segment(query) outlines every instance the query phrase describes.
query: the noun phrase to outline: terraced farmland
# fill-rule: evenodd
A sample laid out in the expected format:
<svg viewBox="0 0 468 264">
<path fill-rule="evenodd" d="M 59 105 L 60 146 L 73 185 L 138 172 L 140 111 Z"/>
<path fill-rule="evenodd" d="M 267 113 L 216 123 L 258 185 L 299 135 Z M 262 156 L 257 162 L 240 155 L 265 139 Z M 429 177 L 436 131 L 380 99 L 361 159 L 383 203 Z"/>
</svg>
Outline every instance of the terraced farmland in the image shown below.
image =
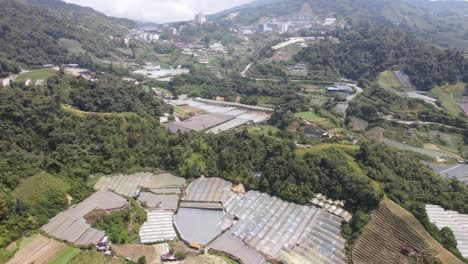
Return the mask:
<svg viewBox="0 0 468 264">
<path fill-rule="evenodd" d="M 434 257 L 438 259 L 443 263 L 453 264 L 464 263 L 457 258 L 435 241 L 414 216 L 389 199 L 386 199 L 380 203 L 379 207 L 373 214 L 371 220 L 366 226 L 363 233 L 359 238 L 352 252 L 352 259 L 354 264 L 383 263 L 407 263 L 407 257 L 401 253 L 401 249 L 405 246 L 411 246 L 415 248 L 420 257 L 424 257 L 430 259 Z"/>
<path fill-rule="evenodd" d="M 47 263 L 69 247 L 66 244 L 38 235 L 26 244 L 20 248 L 20 249 L 11 260 L 6 263 L 8 264 L 16 264 L 33 263 L 38 264 Z"/>
</svg>

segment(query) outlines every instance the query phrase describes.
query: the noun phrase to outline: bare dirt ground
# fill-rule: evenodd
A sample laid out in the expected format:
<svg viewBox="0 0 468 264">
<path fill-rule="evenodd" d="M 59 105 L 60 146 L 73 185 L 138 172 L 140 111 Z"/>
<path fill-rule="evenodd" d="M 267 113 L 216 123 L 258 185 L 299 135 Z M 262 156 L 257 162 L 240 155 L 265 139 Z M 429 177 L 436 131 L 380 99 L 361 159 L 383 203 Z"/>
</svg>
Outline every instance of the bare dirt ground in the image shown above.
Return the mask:
<svg viewBox="0 0 468 264">
<path fill-rule="evenodd" d="M 112 246 L 112 248 L 116 254 L 124 258 L 129 258 L 134 261 L 136 261 L 142 256 L 146 256 L 146 260 L 148 264 L 161 263 L 161 255 L 167 253 L 169 250 L 169 245 L 166 243 L 162 244 L 148 246 L 146 245 L 132 245 L 116 246 Z"/>
<path fill-rule="evenodd" d="M 112 246 L 112 248 L 116 253 L 118 255 L 124 258 L 129 258 L 133 260 L 133 261 L 137 261 L 141 256 L 146 256 L 147 262 L 148 264 L 161 263 L 160 258 L 161 255 L 169 252 L 169 246 L 166 242 L 162 244 L 152 245 L 130 245 L 116 246 Z"/>
<path fill-rule="evenodd" d="M 9 264 L 22 264 L 26 263 L 43 264 L 47 263 L 51 260 L 61 252 L 66 249 L 67 246 L 63 243 L 47 238 L 41 235 L 39 235 L 31 241 L 25 245 L 20 247 L 20 249 L 11 260 L 6 263 Z"/>
<path fill-rule="evenodd" d="M 211 255 L 199 255 L 201 256 L 187 258 L 187 259 L 183 261 L 183 264 L 228 264 L 228 262 L 224 259 L 223 258 Z"/>
<path fill-rule="evenodd" d="M 175 252 L 179 251 L 187 254 L 187 258 L 194 257 L 196 257 L 199 253 L 199 251 L 191 249 L 184 243 L 180 241 L 179 242 L 175 242 L 170 244 L 170 245 L 174 252 Z"/>
<path fill-rule="evenodd" d="M 365 120 L 356 117 L 352 117 L 351 120 L 350 126 L 353 131 L 362 131 L 367 129 L 369 125 L 369 123 Z"/>
</svg>

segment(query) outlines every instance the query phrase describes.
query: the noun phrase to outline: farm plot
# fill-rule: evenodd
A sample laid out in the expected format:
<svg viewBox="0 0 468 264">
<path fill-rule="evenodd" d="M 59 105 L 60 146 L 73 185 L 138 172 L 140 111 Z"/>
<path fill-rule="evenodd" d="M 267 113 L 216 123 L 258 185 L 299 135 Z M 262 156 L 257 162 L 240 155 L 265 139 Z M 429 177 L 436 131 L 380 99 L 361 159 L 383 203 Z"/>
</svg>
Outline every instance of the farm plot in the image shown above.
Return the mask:
<svg viewBox="0 0 468 264">
<path fill-rule="evenodd" d="M 122 259 L 118 258 L 106 257 L 102 252 L 92 251 L 81 251 L 66 264 L 123 264 L 128 263 Z"/>
<path fill-rule="evenodd" d="M 37 235 L 34 239 L 20 248 L 20 249 L 11 260 L 8 261 L 7 264 L 16 264 L 33 263 L 38 264 L 47 263 L 69 247 L 66 244 L 47 238 L 41 235 Z"/>
<path fill-rule="evenodd" d="M 420 257 L 424 257 L 428 259 L 437 258 L 443 263 L 451 263 L 455 264 L 464 263 L 453 255 L 436 241 L 429 234 L 415 217 L 407 211 L 389 199 L 385 199 L 380 204 L 378 208 L 373 214 L 371 220 L 365 227 L 363 232 L 357 241 L 352 253 L 352 262 L 357 264 L 364 263 L 408 263 L 407 257 L 401 253 L 402 247 L 407 246 L 414 247 Z"/>
<path fill-rule="evenodd" d="M 224 259 L 220 257 L 211 255 L 200 255 L 196 257 L 190 257 L 184 260 L 183 263 L 186 264 L 231 264 Z"/>
<path fill-rule="evenodd" d="M 112 246 L 112 250 L 114 250 L 118 256 L 125 258 L 129 258 L 134 261 L 137 261 L 141 256 L 146 256 L 147 262 L 152 264 L 155 263 L 161 263 L 160 259 L 161 255 L 168 253 L 170 250 L 170 246 L 166 243 L 161 244 L 153 245 L 130 245 L 116 246 Z"/>
<path fill-rule="evenodd" d="M 297 113 L 293 116 L 297 118 L 302 118 L 311 123 L 315 124 L 325 131 L 329 132 L 330 133 L 339 133 L 343 131 L 342 129 L 338 127 L 328 120 L 324 118 L 320 117 L 314 113 L 310 112 L 303 112 L 301 113 Z"/>
</svg>

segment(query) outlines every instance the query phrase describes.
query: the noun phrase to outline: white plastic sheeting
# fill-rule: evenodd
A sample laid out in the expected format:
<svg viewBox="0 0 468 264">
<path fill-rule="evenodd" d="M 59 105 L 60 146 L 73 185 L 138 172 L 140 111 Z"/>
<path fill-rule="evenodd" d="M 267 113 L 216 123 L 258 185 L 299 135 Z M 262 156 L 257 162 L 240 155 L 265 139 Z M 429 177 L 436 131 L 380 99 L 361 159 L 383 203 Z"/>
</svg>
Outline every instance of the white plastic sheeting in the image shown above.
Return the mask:
<svg viewBox="0 0 468 264">
<path fill-rule="evenodd" d="M 154 211 L 147 211 L 147 220 L 141 227 L 139 233 L 141 243 L 152 243 L 169 240 L 176 240 L 177 236 L 173 226 L 173 213 L 168 211 L 158 210 Z"/>
<path fill-rule="evenodd" d="M 251 247 L 272 257 L 290 263 L 292 259 L 298 259 L 314 264 L 314 258 L 323 259 L 331 259 L 337 263 L 345 263 L 344 250 L 345 241 L 340 234 L 341 219 L 322 209 L 285 202 L 278 198 L 254 191 L 250 191 L 243 195 L 238 195 L 229 200 L 225 205 L 226 211 L 240 220 L 229 231 Z M 284 258 L 283 248 L 300 257 L 292 258 Z M 313 253 L 302 253 L 300 250 Z M 302 263 L 298 260 L 291 263 Z"/>
<path fill-rule="evenodd" d="M 444 210 L 441 206 L 435 205 L 426 205 L 426 211 L 428 215 L 430 221 L 436 225 L 440 229 L 448 227 L 452 230 L 457 241 L 457 247 L 464 258 L 468 258 L 468 215 L 459 213 L 455 211 L 448 211 Z"/>
</svg>

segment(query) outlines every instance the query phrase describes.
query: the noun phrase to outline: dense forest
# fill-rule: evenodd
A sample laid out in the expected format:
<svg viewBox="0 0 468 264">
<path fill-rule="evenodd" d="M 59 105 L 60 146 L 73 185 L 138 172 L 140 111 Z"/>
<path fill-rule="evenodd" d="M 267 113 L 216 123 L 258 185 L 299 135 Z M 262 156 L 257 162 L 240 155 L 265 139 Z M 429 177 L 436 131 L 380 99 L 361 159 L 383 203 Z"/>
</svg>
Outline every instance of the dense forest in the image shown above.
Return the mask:
<svg viewBox="0 0 468 264">
<path fill-rule="evenodd" d="M 0 58 L 0 78 L 3 78 L 8 76 L 11 74 L 17 74 L 21 71 L 20 70 L 19 66 L 15 63 Z"/>
<path fill-rule="evenodd" d="M 412 84 L 420 90 L 428 91 L 436 85 L 441 85 L 445 83 L 454 83 L 460 80 L 468 81 L 468 63 L 461 51 L 443 50 L 419 40 L 413 35 L 393 26 L 384 26 L 367 22 L 362 22 L 353 25 L 352 29 L 337 30 L 334 36 L 339 39 L 339 44 L 332 40 L 322 41 L 320 45 L 314 45 L 305 49 L 295 56 L 295 60 L 299 62 L 308 62 L 313 70 L 319 70 L 324 67 L 335 69 L 345 77 L 366 82 L 374 80 L 378 74 L 390 68 L 404 70 L 410 77 Z"/>
<path fill-rule="evenodd" d="M 33 6 L 14 0 L 0 0 L 1 7 L 0 12 L 0 56 L 21 63 L 31 65 L 39 65 L 53 63 L 57 64 L 64 63 L 73 63 L 71 56 L 81 52 L 89 52 L 99 57 L 106 57 L 110 50 L 122 42 L 112 40 L 109 36 L 118 37 L 125 33 L 131 25 L 127 20 L 121 20 L 110 18 L 91 10 L 70 5 L 70 7 L 63 2 L 55 8 L 51 8 L 44 3 L 39 7 Z"/>
</svg>

